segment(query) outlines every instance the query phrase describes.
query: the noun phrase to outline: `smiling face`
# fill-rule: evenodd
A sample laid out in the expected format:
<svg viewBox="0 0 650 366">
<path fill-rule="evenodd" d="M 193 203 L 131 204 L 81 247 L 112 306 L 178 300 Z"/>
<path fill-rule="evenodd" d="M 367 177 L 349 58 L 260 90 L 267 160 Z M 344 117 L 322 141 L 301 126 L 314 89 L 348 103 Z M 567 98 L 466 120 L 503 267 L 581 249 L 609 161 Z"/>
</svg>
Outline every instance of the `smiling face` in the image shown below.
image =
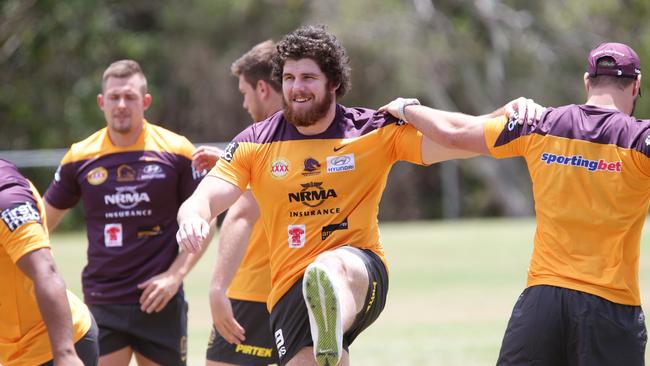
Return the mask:
<svg viewBox="0 0 650 366">
<path fill-rule="evenodd" d="M 282 75 L 282 84 L 284 108 L 284 116 L 289 122 L 298 127 L 308 127 L 314 125 L 324 118 L 335 103 L 335 95 L 336 87 L 330 86 L 327 78 L 318 65 L 314 60 L 307 58 L 297 60 L 289 59 L 285 62 Z"/>
<path fill-rule="evenodd" d="M 105 81 L 103 93 L 98 96 L 98 103 L 100 108 L 104 113 L 108 129 L 113 132 L 124 135 L 127 135 L 133 131 L 138 131 L 144 120 L 144 112 L 149 106 L 151 102 L 151 95 L 143 93 L 145 82 L 140 74 L 135 74 L 128 77 L 110 77 Z"/>
</svg>

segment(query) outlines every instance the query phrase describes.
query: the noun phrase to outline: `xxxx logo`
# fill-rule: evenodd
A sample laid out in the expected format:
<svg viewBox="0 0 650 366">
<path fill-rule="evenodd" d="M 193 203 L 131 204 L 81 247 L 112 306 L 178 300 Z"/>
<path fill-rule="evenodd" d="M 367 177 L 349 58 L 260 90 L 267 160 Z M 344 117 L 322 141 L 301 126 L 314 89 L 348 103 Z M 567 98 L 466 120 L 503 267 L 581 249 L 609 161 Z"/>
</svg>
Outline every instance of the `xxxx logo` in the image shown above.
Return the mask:
<svg viewBox="0 0 650 366">
<path fill-rule="evenodd" d="M 289 173 L 290 167 L 289 161 L 285 159 L 281 158 L 274 160 L 271 164 L 271 174 L 274 178 L 281 179 L 283 178 Z"/>
</svg>

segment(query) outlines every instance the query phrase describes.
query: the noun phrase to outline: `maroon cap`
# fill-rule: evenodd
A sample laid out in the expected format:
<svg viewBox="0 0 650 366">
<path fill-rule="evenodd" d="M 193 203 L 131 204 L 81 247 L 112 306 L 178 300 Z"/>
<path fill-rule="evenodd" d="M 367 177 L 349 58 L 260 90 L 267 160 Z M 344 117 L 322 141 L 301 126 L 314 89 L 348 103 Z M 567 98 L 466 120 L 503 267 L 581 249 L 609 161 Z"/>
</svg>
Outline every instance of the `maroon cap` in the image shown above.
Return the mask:
<svg viewBox="0 0 650 366">
<path fill-rule="evenodd" d="M 641 73 L 640 60 L 635 51 L 627 45 L 620 43 L 602 43 L 590 52 L 588 58 L 588 74 L 593 77 L 601 75 L 617 76 L 624 77 L 634 78 Z M 598 66 L 598 61 L 604 58 L 608 58 L 611 62 L 602 63 Z"/>
</svg>

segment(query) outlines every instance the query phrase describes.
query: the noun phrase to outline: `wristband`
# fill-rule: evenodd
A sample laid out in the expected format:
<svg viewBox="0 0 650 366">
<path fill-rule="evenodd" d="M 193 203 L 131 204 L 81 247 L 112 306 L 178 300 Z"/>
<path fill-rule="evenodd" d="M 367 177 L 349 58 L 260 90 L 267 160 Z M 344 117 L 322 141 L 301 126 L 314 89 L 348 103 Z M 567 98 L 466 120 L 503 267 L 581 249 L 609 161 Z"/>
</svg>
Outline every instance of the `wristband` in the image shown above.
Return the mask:
<svg viewBox="0 0 650 366">
<path fill-rule="evenodd" d="M 407 106 L 414 105 L 420 105 L 420 103 L 418 99 L 412 98 L 404 98 L 400 100 L 400 103 L 398 107 L 398 115 L 400 120 L 406 123 L 408 123 L 405 116 L 405 109 Z"/>
</svg>

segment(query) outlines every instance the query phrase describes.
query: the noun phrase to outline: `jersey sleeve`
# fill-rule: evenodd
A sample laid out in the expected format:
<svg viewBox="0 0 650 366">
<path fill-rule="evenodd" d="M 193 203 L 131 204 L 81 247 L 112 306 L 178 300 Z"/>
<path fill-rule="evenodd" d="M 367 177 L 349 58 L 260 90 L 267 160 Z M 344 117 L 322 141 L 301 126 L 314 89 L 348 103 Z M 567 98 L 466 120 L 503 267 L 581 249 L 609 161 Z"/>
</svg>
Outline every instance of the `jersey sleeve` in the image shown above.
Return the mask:
<svg viewBox="0 0 650 366">
<path fill-rule="evenodd" d="M 650 127 L 642 130 L 639 134 L 635 144 L 633 148 L 634 152 L 632 156 L 634 163 L 643 174 L 650 177 Z"/>
<path fill-rule="evenodd" d="M 177 166 L 179 173 L 179 182 L 178 191 L 180 202 L 185 201 L 194 191 L 204 176 L 206 172 L 200 172 L 195 170 L 192 165 L 192 154 L 195 148 L 193 144 L 186 138 L 182 136 Z"/>
<path fill-rule="evenodd" d="M 236 137 L 233 141 L 229 143 L 215 167 L 210 171 L 209 175 L 217 177 L 237 186 L 241 191 L 245 191 L 249 185 L 251 177 L 251 171 L 255 157 L 256 144 L 247 139 L 242 138 L 243 133 Z"/>
<path fill-rule="evenodd" d="M 81 197 L 81 193 L 79 185 L 76 179 L 76 172 L 78 164 L 73 161 L 71 148 L 66 154 L 62 160 L 55 173 L 54 178 L 47 190 L 44 196 L 45 200 L 51 205 L 58 209 L 67 209 L 76 205 Z"/>
<path fill-rule="evenodd" d="M 393 140 L 392 157 L 394 161 L 402 160 L 421 165 L 425 165 L 422 159 L 422 141 L 423 137 L 422 133 L 412 126 L 407 124 L 403 125 L 397 123 L 394 125 Z"/>
<path fill-rule="evenodd" d="M 484 126 L 484 135 L 486 144 L 492 157 L 499 158 L 506 158 L 524 155 L 526 146 L 525 145 L 528 140 L 520 138 L 529 133 L 529 126 L 519 124 L 514 121 L 509 121 L 506 116 L 499 116 L 486 122 Z"/>
<path fill-rule="evenodd" d="M 4 190 L 0 193 L 0 215 L 2 222 L 0 225 L 0 242 L 3 247 L 13 262 L 17 262 L 22 256 L 32 251 L 42 248 L 49 248 L 50 244 L 46 229 L 44 225 L 45 221 L 44 214 L 41 206 L 34 197 L 38 195 L 30 184 L 30 188 L 16 185 Z"/>
</svg>

